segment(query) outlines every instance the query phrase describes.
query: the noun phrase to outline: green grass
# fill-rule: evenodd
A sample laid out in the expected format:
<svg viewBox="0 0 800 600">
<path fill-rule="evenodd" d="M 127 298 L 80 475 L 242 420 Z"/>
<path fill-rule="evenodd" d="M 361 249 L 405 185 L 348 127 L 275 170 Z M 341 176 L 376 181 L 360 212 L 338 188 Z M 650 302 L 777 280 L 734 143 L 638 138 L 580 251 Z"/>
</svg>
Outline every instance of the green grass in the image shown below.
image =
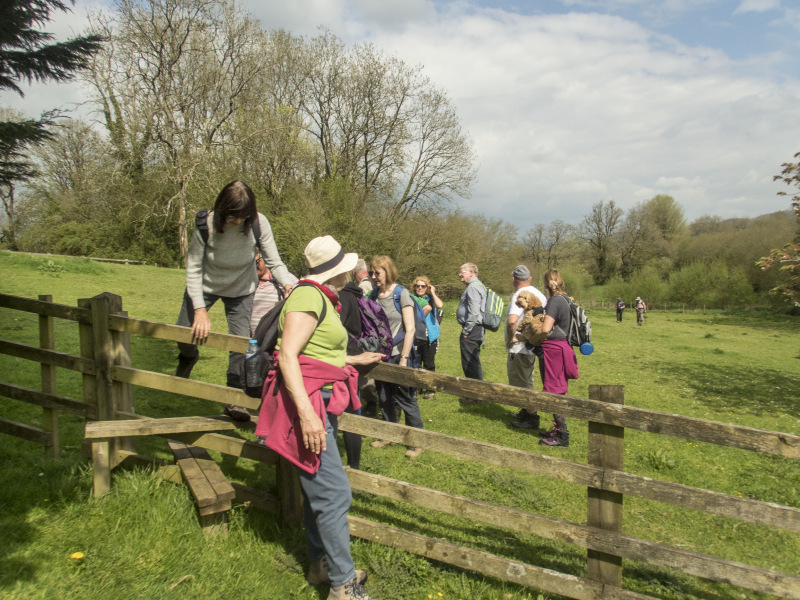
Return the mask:
<svg viewBox="0 0 800 600">
<path fill-rule="evenodd" d="M 217 598 L 236 597 L 324 599 L 328 589 L 307 587 L 303 574 L 306 563 L 302 531 L 282 528 L 274 517 L 244 505 L 234 508 L 229 537 L 208 539 L 201 534 L 190 493 L 145 471 L 116 474 L 111 493 L 98 501 L 91 498 L 91 466 L 79 455 L 83 420 L 62 415 L 62 459 L 46 460 L 42 448 L 7 436 L 0 436 L 3 467 L 0 471 L 0 598 Z M 623 384 L 627 405 L 800 435 L 800 374 L 799 319 L 762 314 L 650 312 L 645 327 L 636 327 L 634 318 L 617 325 L 613 311 L 590 311 L 594 329 L 595 354 L 579 358 L 581 377 L 570 384 L 570 395 L 588 397 L 588 384 Z M 651 477 L 800 508 L 800 465 L 797 461 L 627 430 L 625 471 Z M 38 294 L 52 294 L 55 302 L 71 305 L 104 291 L 117 292 L 130 316 L 164 322 L 175 321 L 183 291 L 183 271 L 0 252 L 0 292 L 35 298 Z M 427 452 L 415 460 L 404 459 L 402 446 L 373 449 L 364 443 L 363 470 L 470 497 L 580 523 L 586 522 L 586 488 Z M 800 535 L 629 497 L 625 498 L 625 534 L 794 574 L 800 573 Z M 435 513 L 356 492 L 351 513 L 437 538 L 579 576 L 585 576 L 585 551 L 572 546 Z M 352 546 L 357 565 L 370 571 L 368 590 L 377 600 L 431 598 L 483 600 L 536 598 L 538 592 L 460 570 L 354 538 Z M 426 429 L 586 462 L 587 423 L 570 419 L 571 443 L 569 449 L 538 447 L 536 435 L 509 427 L 513 408 L 489 404 L 460 406 L 453 396 L 441 394 L 420 402 Z M 758 594 L 625 560 L 625 588 L 663 598 L 760 598 Z M 155 417 L 220 413 L 219 404 L 138 388 L 135 392 L 137 412 Z M 164 373 L 175 370 L 175 344 L 133 336 L 133 366 Z M 275 485 L 273 470 L 248 460 L 217 456 L 230 479 L 270 491 Z M 0 309 L 0 338 L 38 344 L 37 316 Z M 448 302 L 437 370 L 461 375 L 454 302 Z M 501 333 L 489 333 L 482 356 L 486 380 L 506 382 Z M 0 355 L 2 379 L 31 387 L 39 386 L 38 365 Z M 205 349 L 192 377 L 223 384 L 226 353 Z M 0 397 L 0 417 L 41 426 L 41 410 Z M 77 324 L 56 320 L 57 350 L 78 353 Z M 80 398 L 80 375 L 58 370 L 59 393 Z M 167 460 L 171 457 L 162 439 L 142 439 L 139 452 Z M 222 310 L 216 306 L 210 318 L 218 330 L 225 330 Z M 82 551 L 84 559 L 69 558 Z"/>
</svg>

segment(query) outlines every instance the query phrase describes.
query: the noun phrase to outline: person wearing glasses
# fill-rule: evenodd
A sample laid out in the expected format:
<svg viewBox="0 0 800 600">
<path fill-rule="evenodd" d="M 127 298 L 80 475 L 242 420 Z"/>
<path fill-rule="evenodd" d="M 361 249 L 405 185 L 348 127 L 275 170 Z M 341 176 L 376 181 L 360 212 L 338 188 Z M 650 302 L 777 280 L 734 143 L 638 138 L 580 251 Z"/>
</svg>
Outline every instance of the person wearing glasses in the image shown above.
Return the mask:
<svg viewBox="0 0 800 600">
<path fill-rule="evenodd" d="M 394 345 L 389 363 L 401 366 L 412 366 L 412 353 L 416 326 L 414 302 L 408 290 L 396 283 L 397 277 L 397 270 L 391 258 L 385 255 L 374 257 L 371 262 L 371 266 L 375 288 L 371 296 L 383 309 L 386 314 L 393 337 Z M 423 425 L 414 387 L 376 380 L 379 397 L 379 407 L 383 420 L 396 423 L 399 419 L 398 408 L 405 413 L 405 425 L 423 429 Z M 416 458 L 422 454 L 423 448 L 408 447 L 405 457 Z M 392 443 L 384 440 L 376 440 L 369 445 L 374 448 L 382 448 Z"/>
<path fill-rule="evenodd" d="M 431 285 L 430 280 L 425 276 L 419 276 L 414 282 L 411 296 L 422 308 L 425 315 L 425 320 L 427 328 L 428 339 L 424 341 L 416 340 L 416 348 L 421 367 L 426 370 L 435 371 L 435 357 L 438 351 L 440 331 L 439 326 L 439 318 L 440 312 L 443 307 L 443 302 L 436 293 L 435 287 Z M 435 394 L 431 389 L 423 393 L 423 399 L 433 398 Z"/>
<path fill-rule="evenodd" d="M 193 342 L 205 340 L 212 328 L 208 310 L 219 300 L 223 301 L 229 334 L 249 337 L 254 292 L 258 286 L 258 277 L 254 257 L 256 248 L 260 246 L 264 263 L 288 294 L 297 280 L 289 272 L 279 255 L 268 219 L 257 211 L 255 195 L 248 185 L 240 181 L 233 181 L 225 186 L 218 195 L 213 208 L 208 214 L 208 235 L 205 241 L 199 226 L 195 227 L 186 261 L 186 287 L 177 322 L 179 326 L 192 327 Z M 178 366 L 174 375 L 188 379 L 199 356 L 196 343 L 178 343 Z M 241 389 L 244 358 L 242 353 L 230 352 L 227 373 L 227 386 Z M 232 419 L 248 422 L 250 415 L 244 408 L 227 405 L 224 410 Z M 257 220 L 260 231 L 260 240 L 255 239 L 254 224 Z"/>
</svg>

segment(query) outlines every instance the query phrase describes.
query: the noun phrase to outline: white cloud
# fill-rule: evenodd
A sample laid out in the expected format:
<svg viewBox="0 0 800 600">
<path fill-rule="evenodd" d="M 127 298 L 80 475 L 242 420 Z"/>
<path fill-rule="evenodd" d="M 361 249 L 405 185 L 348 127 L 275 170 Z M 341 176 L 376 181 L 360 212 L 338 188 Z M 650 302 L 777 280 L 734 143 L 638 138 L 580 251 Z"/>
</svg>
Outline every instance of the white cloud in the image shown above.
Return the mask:
<svg viewBox="0 0 800 600">
<path fill-rule="evenodd" d="M 623 17 L 581 13 L 524 16 L 462 4 L 449 4 L 437 16 L 428 0 L 376 3 L 365 0 L 296 0 L 286 3 L 250 1 L 248 8 L 258 14 L 265 28 L 286 28 L 300 34 L 316 34 L 318 24 L 326 25 L 345 39 L 368 41 L 411 64 L 424 64 L 424 74 L 449 93 L 477 149 L 480 168 L 472 200 L 459 202 L 467 210 L 510 220 L 524 231 L 537 222 L 578 221 L 599 200 L 613 200 L 624 209 L 660 193 L 670 194 L 683 205 L 689 220 L 702 215 L 752 216 L 789 208 L 772 177 L 799 150 L 796 125 L 800 120 L 800 81 L 785 75 L 770 77 L 771 68 L 757 68 L 775 59 L 775 55 L 749 57 L 747 63 L 737 63 L 717 48 L 686 45 Z M 31 88 L 21 106 L 33 112 L 81 96 L 74 86 Z M 8 95 L 3 93 L 0 104 L 6 104 Z"/>
<path fill-rule="evenodd" d="M 764 12 L 780 8 L 780 0 L 742 0 L 738 7 L 734 10 L 734 14 L 742 14 L 752 12 Z"/>
<path fill-rule="evenodd" d="M 685 206 L 689 219 L 708 213 L 724 216 L 754 215 L 786 208 L 770 183 L 772 174 L 797 151 L 793 128 L 786 125 L 800 121 L 800 84 L 792 79 L 785 83 L 738 74 L 738 66 L 720 51 L 702 47 L 688 47 L 622 18 L 591 14 L 523 16 L 494 11 L 474 11 L 469 14 L 450 14 L 435 24 L 421 25 L 400 33 L 384 33 L 373 36 L 372 41 L 412 63 L 425 64 L 425 73 L 450 92 L 475 142 L 481 165 L 478 185 L 468 209 L 514 219 L 524 229 L 537 222 L 580 219 L 596 201 L 612 199 L 625 208 L 658 193 L 669 193 Z"/>
</svg>

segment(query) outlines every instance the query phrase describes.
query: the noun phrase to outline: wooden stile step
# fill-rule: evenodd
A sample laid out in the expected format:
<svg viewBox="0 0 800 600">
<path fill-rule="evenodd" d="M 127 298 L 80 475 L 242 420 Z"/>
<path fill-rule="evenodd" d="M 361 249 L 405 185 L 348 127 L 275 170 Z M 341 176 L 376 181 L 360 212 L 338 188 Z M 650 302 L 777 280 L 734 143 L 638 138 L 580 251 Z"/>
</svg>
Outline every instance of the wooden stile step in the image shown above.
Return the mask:
<svg viewBox="0 0 800 600">
<path fill-rule="evenodd" d="M 223 532 L 227 530 L 227 513 L 231 507 L 231 502 L 235 495 L 235 490 L 205 449 L 189 445 L 179 441 L 169 440 L 168 444 L 182 473 L 184 479 L 197 503 L 201 524 L 205 532 L 212 533 Z"/>
</svg>

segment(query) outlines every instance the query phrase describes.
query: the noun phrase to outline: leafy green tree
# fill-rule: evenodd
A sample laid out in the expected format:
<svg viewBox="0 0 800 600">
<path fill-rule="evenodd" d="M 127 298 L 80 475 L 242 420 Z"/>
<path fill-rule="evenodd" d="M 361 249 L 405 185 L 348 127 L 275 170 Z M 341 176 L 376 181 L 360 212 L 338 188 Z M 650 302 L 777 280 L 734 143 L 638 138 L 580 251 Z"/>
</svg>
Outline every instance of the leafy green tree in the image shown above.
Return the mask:
<svg viewBox="0 0 800 600">
<path fill-rule="evenodd" d="M 672 241 L 677 239 L 685 234 L 687 227 L 682 206 L 674 200 L 674 198 L 668 195 L 658 194 L 644 204 L 645 217 L 654 225 L 664 240 Z"/>
<path fill-rule="evenodd" d="M 68 4 L 59 0 L 4 0 L 0 5 L 0 84 L 0 90 L 10 90 L 24 96 L 20 83 L 27 82 L 67 81 L 74 77 L 76 72 L 86 67 L 90 58 L 100 49 L 100 36 L 77 37 L 65 42 L 53 42 L 54 35 L 38 29 L 50 21 L 52 11 L 69 11 Z M 15 186 L 34 177 L 37 173 L 27 157 L 27 150 L 49 138 L 57 113 L 49 110 L 38 119 L 19 118 L 0 121 L 0 196 L 9 222 L 4 232 L 10 247 L 16 246 L 16 211 Z"/>
<path fill-rule="evenodd" d="M 787 280 L 772 289 L 770 293 L 780 295 L 792 302 L 796 306 L 800 306 L 800 191 L 797 191 L 791 198 L 792 206 L 795 213 L 797 227 L 793 241 L 787 244 L 781 249 L 773 249 L 769 256 L 764 257 L 756 264 L 764 271 L 771 269 L 776 266 L 786 274 Z M 789 186 L 800 189 L 800 161 L 793 163 L 784 163 L 782 173 L 773 177 Z M 800 159 L 800 153 L 796 153 L 794 159 Z M 783 190 L 778 195 L 788 195 Z"/>
</svg>

